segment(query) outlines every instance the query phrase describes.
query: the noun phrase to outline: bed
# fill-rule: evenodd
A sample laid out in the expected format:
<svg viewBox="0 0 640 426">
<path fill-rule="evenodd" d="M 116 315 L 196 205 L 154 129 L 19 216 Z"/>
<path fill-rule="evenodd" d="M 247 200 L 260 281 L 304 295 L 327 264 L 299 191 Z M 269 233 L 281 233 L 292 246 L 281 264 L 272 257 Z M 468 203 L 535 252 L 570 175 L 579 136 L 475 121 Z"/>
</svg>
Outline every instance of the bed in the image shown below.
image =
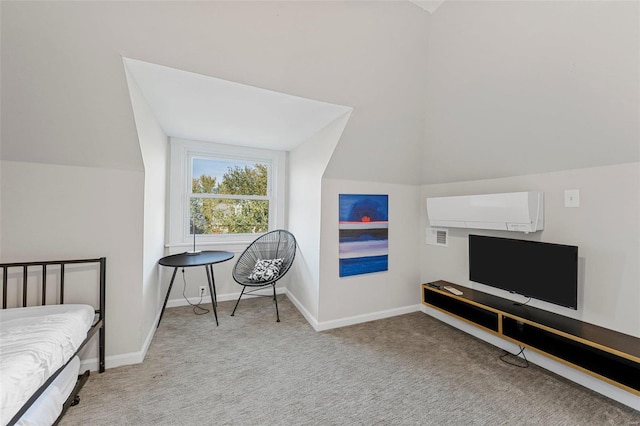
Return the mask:
<svg viewBox="0 0 640 426">
<path fill-rule="evenodd" d="M 101 374 L 105 369 L 105 280 L 106 258 L 0 264 L 2 275 L 2 309 L 0 313 L 0 425 L 49 425 L 57 423 L 69 407 L 79 402 L 79 392 L 89 376 L 89 369 L 80 374 L 81 365 L 79 355 L 92 339 L 97 334 L 98 370 Z M 89 303 L 77 302 L 80 298 L 92 299 Z"/>
</svg>

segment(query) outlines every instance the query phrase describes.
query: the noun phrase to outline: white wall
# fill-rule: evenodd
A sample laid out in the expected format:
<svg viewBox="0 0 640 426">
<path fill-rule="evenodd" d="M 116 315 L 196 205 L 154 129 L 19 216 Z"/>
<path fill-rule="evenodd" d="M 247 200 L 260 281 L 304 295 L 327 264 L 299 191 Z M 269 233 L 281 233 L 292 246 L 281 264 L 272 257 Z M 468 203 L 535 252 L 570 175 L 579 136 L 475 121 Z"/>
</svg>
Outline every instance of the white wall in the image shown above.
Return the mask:
<svg viewBox="0 0 640 426">
<path fill-rule="evenodd" d="M 118 46 L 119 31 L 112 31 L 119 25 L 102 14 L 100 5 L 63 5 L 62 3 L 13 5 L 2 2 L 2 56 L 3 60 L 2 91 L 2 130 L 4 160 L 72 165 L 84 167 L 91 166 L 142 171 L 142 162 L 121 59 L 122 45 Z"/>
<path fill-rule="evenodd" d="M 141 327 L 142 336 L 147 336 L 148 344 L 155 328 L 157 316 L 161 307 L 165 292 L 161 291 L 158 260 L 165 255 L 164 243 L 165 239 L 165 217 L 167 188 L 168 138 L 157 122 L 154 115 L 142 94 L 139 87 L 124 64 L 141 151 L 144 164 L 144 214 L 142 284 L 143 320 Z M 142 351 L 146 352 L 146 344 Z"/>
<path fill-rule="evenodd" d="M 416 249 L 422 234 L 419 232 L 420 190 L 419 186 L 341 180 L 324 178 L 322 184 L 322 215 L 320 248 L 319 329 L 328 328 L 416 311 L 420 305 L 419 273 L 418 267 L 419 255 Z M 338 203 L 339 194 L 388 194 L 389 206 L 389 258 L 388 271 L 347 277 L 339 277 L 338 256 L 339 252 Z"/>
<path fill-rule="evenodd" d="M 427 74 L 429 14 L 409 2 L 379 1 L 351 2 L 335 2 L 342 10 L 340 19 L 318 24 L 329 25 L 333 34 L 327 34 L 323 44 L 328 40 L 340 40 L 330 53 L 331 57 L 319 56 L 325 73 L 339 77 L 334 88 L 322 88 L 327 94 L 338 88 L 340 92 L 335 103 L 352 106 L 354 111 L 325 173 L 327 178 L 403 184 L 416 184 L 420 182 L 425 126 L 424 113 L 427 100 L 425 79 Z M 308 45 L 309 52 L 315 55 L 320 48 Z"/>
<path fill-rule="evenodd" d="M 429 20 L 426 125 L 426 140 L 422 166 L 421 234 L 427 225 L 425 197 L 434 196 L 537 190 L 545 192 L 545 230 L 531 235 L 504 232 L 476 231 L 480 234 L 547 241 L 579 245 L 582 269 L 576 311 L 533 300 L 532 305 L 636 336 L 640 335 L 639 217 L 640 105 L 640 2 L 582 1 L 525 2 L 449 1 L 442 4 Z M 449 248 L 421 245 L 419 262 L 421 283 L 441 279 L 511 298 L 507 292 L 468 282 L 468 230 L 450 229 Z M 536 363 L 638 409 L 637 397 L 547 358 L 533 355 Z M 575 209 L 563 208 L 564 189 L 580 189 L 582 207 Z M 460 321 L 455 325 L 475 334 L 477 330 Z"/>
<path fill-rule="evenodd" d="M 640 28 L 640 1 L 445 1 L 429 20 L 426 125 L 425 153 L 422 164 L 422 184 L 486 179 L 640 161 Z"/>
<path fill-rule="evenodd" d="M 312 324 L 317 324 L 319 299 L 320 269 L 321 218 L 323 214 L 322 193 L 322 177 L 351 113 L 347 113 L 289 153 L 288 188 L 288 229 L 295 235 L 298 246 L 294 265 L 287 275 L 286 286 L 291 298 Z"/>
<path fill-rule="evenodd" d="M 137 358 L 141 342 L 142 306 L 142 248 L 143 172 L 7 161 L 2 161 L 1 196 L 3 233 L 1 242 L 3 262 L 107 257 L 106 317 L 107 368 L 123 363 L 141 362 Z"/>
<path fill-rule="evenodd" d="M 350 142 L 339 147 L 332 168 L 335 177 L 364 180 L 372 178 L 403 183 L 417 183 L 424 125 L 427 12 L 408 2 L 210 2 L 2 2 L 2 49 L 3 65 L 2 86 L 3 154 L 7 160 L 79 165 L 141 170 L 142 163 L 122 65 L 123 56 L 288 94 L 358 108 L 344 137 Z M 350 162 L 355 154 L 365 165 L 385 160 L 390 167 L 377 170 L 366 167 L 356 167 Z M 394 156 L 387 156 L 387 146 L 399 148 Z"/>
<path fill-rule="evenodd" d="M 421 266 L 420 282 L 429 282 L 441 279 L 521 302 L 527 300 L 492 287 L 468 281 L 468 237 L 469 233 L 577 245 L 579 249 L 579 282 L 577 311 L 533 299 L 528 303 L 533 306 L 631 335 L 640 337 L 640 236 L 640 163 L 625 164 L 505 178 L 422 186 L 421 230 L 428 225 L 425 201 L 427 197 L 532 190 L 545 192 L 545 222 L 543 231 L 530 234 L 503 231 L 469 230 L 449 228 L 449 246 L 445 248 L 421 244 L 419 262 Z M 534 363 L 636 409 L 640 408 L 637 396 L 539 354 L 528 352 L 527 357 Z M 467 324 L 425 307 L 424 311 L 506 350 L 517 352 L 516 346 Z M 564 208 L 564 189 L 580 189 L 580 208 Z"/>
<path fill-rule="evenodd" d="M 545 198 L 544 230 L 533 234 L 499 231 L 450 229 L 449 248 L 421 245 L 419 262 L 421 266 L 420 277 L 422 283 L 442 279 L 508 298 L 524 301 L 507 292 L 468 281 L 468 234 L 492 235 L 510 238 L 530 239 L 578 246 L 580 262 L 583 266 L 579 272 L 578 311 L 535 300 L 529 303 L 534 306 L 628 334 L 640 337 L 640 241 L 640 163 L 626 164 L 506 178 L 446 184 L 426 185 L 422 187 L 421 214 L 421 232 L 428 225 L 425 201 L 427 197 L 517 191 L 543 191 Z M 564 208 L 564 189 L 580 189 L 580 208 Z"/>
<path fill-rule="evenodd" d="M 0 33 L 2 40 L 1 119 L 2 161 L 96 167 L 95 174 L 102 176 L 105 169 L 137 171 L 136 180 L 125 183 L 126 191 L 137 191 L 138 210 L 128 215 L 121 227 L 138 231 L 120 235 L 123 248 L 140 250 L 124 263 L 110 261 L 109 280 L 124 300 L 112 300 L 112 305 L 129 304 L 129 293 L 150 290 L 143 303 L 135 294 L 136 308 L 146 311 L 142 323 L 149 324 L 148 307 L 156 303 L 148 268 L 154 255 L 144 247 L 155 246 L 147 237 L 156 224 L 146 228 L 149 210 L 148 175 L 143 180 L 141 171 L 150 172 L 150 165 L 139 149 L 143 136 L 138 134 L 122 62 L 123 56 L 312 99 L 360 108 L 356 122 L 349 130 L 349 144 L 341 146 L 345 155 L 333 169 L 352 178 L 418 182 L 416 169 L 403 164 L 418 164 L 424 124 L 423 101 L 427 13 L 408 2 L 2 2 Z M 114 338 L 107 343 L 110 354 L 142 351 L 141 343 L 134 349 L 130 339 L 132 316 L 119 316 L 124 322 L 109 326 Z M 11 256 L 5 252 L 17 239 L 14 229 L 21 229 L 28 223 L 18 214 L 4 215 L 13 208 L 2 205 L 2 260 Z M 220 295 L 234 295 L 240 290 L 231 278 L 232 261 L 216 266 L 216 282 Z M 207 281 L 202 271 L 194 267 L 186 273 L 192 297 L 200 284 Z M 353 154 L 365 165 L 381 161 L 397 166 L 378 170 L 349 166 Z M 101 252 L 110 251 L 110 244 L 73 232 L 72 239 L 84 238 Z M 19 192 L 25 187 L 19 182 L 26 177 L 12 171 L 10 187 Z M 162 297 L 172 272 L 162 267 L 160 275 Z M 34 259 L 39 253 L 36 245 L 31 253 L 24 243 L 24 257 Z M 126 211 L 133 208 L 131 200 L 119 200 L 116 204 Z M 50 199 L 49 208 L 64 209 L 64 205 L 57 199 Z M 393 158 L 388 156 L 386 146 L 402 147 Z M 112 280 L 120 276 L 135 277 L 137 282 Z M 132 272 L 129 264 L 138 258 L 137 272 Z M 182 292 L 177 288 L 172 297 L 179 301 Z M 3 193 L 10 183 L 2 179 Z M 6 227 L 13 228 L 5 239 Z M 92 201 L 91 194 L 81 198 Z M 108 220 L 102 212 L 97 217 Z"/>
</svg>

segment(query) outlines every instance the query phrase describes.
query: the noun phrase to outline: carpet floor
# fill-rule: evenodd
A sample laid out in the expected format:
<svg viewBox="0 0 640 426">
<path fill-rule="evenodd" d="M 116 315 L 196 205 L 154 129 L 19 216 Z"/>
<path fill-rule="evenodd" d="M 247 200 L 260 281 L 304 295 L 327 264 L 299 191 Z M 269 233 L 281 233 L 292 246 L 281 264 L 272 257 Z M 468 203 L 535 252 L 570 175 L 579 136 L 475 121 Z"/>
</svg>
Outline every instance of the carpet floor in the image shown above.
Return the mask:
<svg viewBox="0 0 640 426">
<path fill-rule="evenodd" d="M 235 317 L 230 317 L 234 302 L 220 302 L 218 311 L 221 326 L 215 327 L 212 313 L 196 316 L 190 306 L 167 309 L 143 363 L 110 369 L 102 374 L 92 373 L 81 393 L 81 404 L 70 408 L 60 425 L 83 425 L 416 425 L 640 425 L 640 413 L 534 365 L 524 369 L 500 361 L 501 350 L 424 314 L 419 312 L 316 333 L 285 296 L 278 296 L 281 322 L 276 324 L 273 303 L 269 298 L 243 299 Z"/>
</svg>

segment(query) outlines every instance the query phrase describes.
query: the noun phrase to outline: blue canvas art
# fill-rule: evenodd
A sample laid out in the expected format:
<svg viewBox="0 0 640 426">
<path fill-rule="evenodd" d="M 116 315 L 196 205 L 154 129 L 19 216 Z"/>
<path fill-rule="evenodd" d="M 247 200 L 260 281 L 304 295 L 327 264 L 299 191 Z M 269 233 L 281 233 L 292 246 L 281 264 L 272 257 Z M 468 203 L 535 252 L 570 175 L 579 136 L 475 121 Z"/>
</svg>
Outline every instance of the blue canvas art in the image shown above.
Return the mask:
<svg viewBox="0 0 640 426">
<path fill-rule="evenodd" d="M 339 276 L 343 277 L 384 271 L 388 271 L 388 195 L 339 194 Z"/>
</svg>

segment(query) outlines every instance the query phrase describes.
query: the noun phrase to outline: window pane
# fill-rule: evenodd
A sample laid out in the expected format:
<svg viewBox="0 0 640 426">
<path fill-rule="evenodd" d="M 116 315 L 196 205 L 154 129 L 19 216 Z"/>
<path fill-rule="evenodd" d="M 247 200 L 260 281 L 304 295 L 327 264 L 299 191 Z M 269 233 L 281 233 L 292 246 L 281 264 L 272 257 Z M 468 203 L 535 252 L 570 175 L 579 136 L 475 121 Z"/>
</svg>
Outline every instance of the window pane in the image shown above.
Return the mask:
<svg viewBox="0 0 640 426">
<path fill-rule="evenodd" d="M 192 193 L 204 193 L 238 195 L 256 195 L 267 196 L 268 165 L 263 163 L 220 159 L 192 158 Z"/>
<path fill-rule="evenodd" d="M 205 199 L 192 197 L 190 201 L 190 226 L 195 230 L 196 234 L 222 234 L 245 233 L 262 233 L 268 231 L 269 215 L 269 201 L 263 200 L 214 199 Z"/>
</svg>

